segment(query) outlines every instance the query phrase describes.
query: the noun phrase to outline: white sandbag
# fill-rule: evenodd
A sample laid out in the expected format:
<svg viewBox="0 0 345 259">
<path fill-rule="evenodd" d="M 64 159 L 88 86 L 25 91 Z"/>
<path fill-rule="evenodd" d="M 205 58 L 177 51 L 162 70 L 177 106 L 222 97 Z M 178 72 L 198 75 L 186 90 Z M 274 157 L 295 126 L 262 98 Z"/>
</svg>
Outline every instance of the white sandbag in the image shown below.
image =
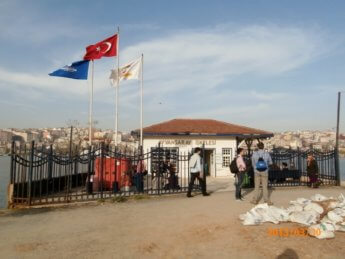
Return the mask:
<svg viewBox="0 0 345 259">
<path fill-rule="evenodd" d="M 327 222 L 331 221 L 326 214 L 320 221 L 321 223 L 326 222 Z"/>
<path fill-rule="evenodd" d="M 255 209 L 258 214 L 262 216 L 263 222 L 271 222 L 275 224 L 277 224 L 280 222 L 284 222 L 288 221 L 289 217 L 289 213 L 284 209 L 275 207 L 276 206 L 269 206 L 265 203 L 266 204 L 261 204 L 261 206 L 256 206 Z"/>
<path fill-rule="evenodd" d="M 336 209 L 332 210 L 333 212 L 342 217 L 345 217 L 345 207 L 344 209 L 342 208 L 334 208 Z"/>
<path fill-rule="evenodd" d="M 247 214 L 242 214 L 242 217 L 239 218 L 243 221 L 242 224 L 245 225 L 256 225 L 260 223 L 256 222 L 255 217 L 249 212 L 245 213 Z"/>
<path fill-rule="evenodd" d="M 333 231 L 329 231 L 321 224 L 317 224 L 309 227 L 307 231 L 310 236 L 313 236 L 319 239 L 323 239 L 334 238 L 335 235 Z"/>
<path fill-rule="evenodd" d="M 303 211 L 303 206 L 299 204 L 295 204 L 295 205 L 290 206 L 285 210 L 289 213 L 297 211 Z"/>
<path fill-rule="evenodd" d="M 344 221 L 342 220 L 344 219 L 333 211 L 329 211 L 327 215 L 330 220 L 336 223 Z"/>
<path fill-rule="evenodd" d="M 282 209 L 272 206 L 268 206 L 267 203 L 265 204 L 260 204 L 256 206 L 249 211 L 245 214 L 242 214 L 238 217 L 243 221 L 242 224 L 245 225 L 256 225 L 260 224 L 264 222 L 270 222 L 276 224 L 280 222 L 287 221 L 289 218 L 289 214 L 286 210 Z"/>
<path fill-rule="evenodd" d="M 257 211 L 253 208 L 245 214 L 240 215 L 240 219 L 243 220 L 243 225 L 257 225 L 262 223 L 263 221 L 263 219 L 261 215 L 257 213 Z"/>
<path fill-rule="evenodd" d="M 280 223 L 279 222 L 278 218 L 277 220 L 274 216 L 273 217 L 269 208 L 266 209 L 262 208 L 258 208 L 257 210 L 256 208 L 256 212 L 262 217 L 262 222 L 270 222 L 276 224 Z"/>
<path fill-rule="evenodd" d="M 320 224 L 320 227 L 322 231 L 333 231 L 333 233 L 336 229 L 336 225 L 332 222 L 328 221 L 330 222 L 324 222 Z"/>
<path fill-rule="evenodd" d="M 264 223 L 264 219 L 262 214 L 264 214 L 265 213 L 259 211 L 262 210 L 268 209 L 268 205 L 266 204 L 258 204 L 245 214 L 240 215 L 240 219 L 243 220 L 242 224 L 245 225 L 257 225 L 262 223 L 263 221 Z"/>
<path fill-rule="evenodd" d="M 322 214 L 324 210 L 320 205 L 313 202 L 312 202 L 308 204 L 304 207 L 304 211 L 314 211 L 318 213 L 318 214 Z"/>
<path fill-rule="evenodd" d="M 288 213 L 285 209 L 274 207 L 276 206 L 270 206 L 269 209 L 270 215 L 274 218 L 280 222 L 285 222 L 289 220 L 289 211 Z"/>
<path fill-rule="evenodd" d="M 320 194 L 316 194 L 312 196 L 311 199 L 313 201 L 324 201 L 330 199 Z"/>
<path fill-rule="evenodd" d="M 343 194 L 340 194 L 337 199 L 338 201 L 337 207 L 340 208 L 341 208 L 345 209 L 345 198 Z"/>
<path fill-rule="evenodd" d="M 311 201 L 311 200 L 303 198 L 299 198 L 295 201 L 290 201 L 290 204 L 294 205 L 298 204 L 296 205 L 302 205 L 303 207 L 310 203 Z"/>
<path fill-rule="evenodd" d="M 338 201 L 341 203 L 345 202 L 345 196 L 341 193 L 338 197 Z"/>
<path fill-rule="evenodd" d="M 314 224 L 317 222 L 318 218 L 319 215 L 314 211 L 302 211 L 300 212 L 292 212 L 289 216 L 289 220 L 292 222 L 294 222 L 309 226 L 309 225 Z"/>
</svg>

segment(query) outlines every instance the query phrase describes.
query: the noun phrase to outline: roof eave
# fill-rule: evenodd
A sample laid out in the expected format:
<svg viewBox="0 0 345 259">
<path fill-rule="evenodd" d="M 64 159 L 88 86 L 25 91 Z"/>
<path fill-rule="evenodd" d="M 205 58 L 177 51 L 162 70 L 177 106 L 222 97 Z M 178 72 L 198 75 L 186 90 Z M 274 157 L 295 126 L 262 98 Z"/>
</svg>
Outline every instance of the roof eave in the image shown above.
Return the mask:
<svg viewBox="0 0 345 259">
<path fill-rule="evenodd" d="M 232 137 L 251 138 L 269 138 L 274 136 L 274 134 L 272 133 L 264 133 L 250 134 L 230 133 L 175 133 L 172 132 L 168 133 L 160 133 L 147 132 L 143 133 L 144 138 L 146 136 L 207 136 L 226 137 Z"/>
</svg>

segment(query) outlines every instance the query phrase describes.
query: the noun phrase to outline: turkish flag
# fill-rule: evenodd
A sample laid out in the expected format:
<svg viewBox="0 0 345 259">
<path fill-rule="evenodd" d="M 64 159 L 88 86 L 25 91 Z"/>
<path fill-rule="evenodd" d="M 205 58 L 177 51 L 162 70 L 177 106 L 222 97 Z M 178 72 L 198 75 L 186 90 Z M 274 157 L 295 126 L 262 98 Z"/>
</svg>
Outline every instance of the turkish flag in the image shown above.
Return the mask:
<svg viewBox="0 0 345 259">
<path fill-rule="evenodd" d="M 86 47 L 86 53 L 84 57 L 84 60 L 90 60 L 99 59 L 103 57 L 103 56 L 108 57 L 116 56 L 117 54 L 118 35 L 116 34 L 102 41 L 90 46 Z"/>
</svg>

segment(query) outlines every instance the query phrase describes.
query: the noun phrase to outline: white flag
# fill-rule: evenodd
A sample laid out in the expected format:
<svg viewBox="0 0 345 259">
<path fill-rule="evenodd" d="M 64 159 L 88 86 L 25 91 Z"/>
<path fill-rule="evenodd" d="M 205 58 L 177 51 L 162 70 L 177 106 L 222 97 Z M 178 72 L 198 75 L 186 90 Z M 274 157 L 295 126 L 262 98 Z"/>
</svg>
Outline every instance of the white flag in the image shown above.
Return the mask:
<svg viewBox="0 0 345 259">
<path fill-rule="evenodd" d="M 116 86 L 118 81 L 121 81 L 132 79 L 140 79 L 142 63 L 142 58 L 140 58 L 136 60 L 127 64 L 119 69 L 120 75 L 119 80 L 118 79 L 118 69 L 112 69 L 111 71 L 110 80 L 113 86 Z"/>
</svg>

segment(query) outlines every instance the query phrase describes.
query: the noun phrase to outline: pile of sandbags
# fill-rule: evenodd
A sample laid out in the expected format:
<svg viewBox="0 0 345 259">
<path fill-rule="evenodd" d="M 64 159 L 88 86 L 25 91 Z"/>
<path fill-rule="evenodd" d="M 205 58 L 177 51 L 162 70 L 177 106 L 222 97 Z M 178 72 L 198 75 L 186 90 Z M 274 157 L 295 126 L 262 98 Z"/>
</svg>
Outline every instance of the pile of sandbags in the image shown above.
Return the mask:
<svg viewBox="0 0 345 259">
<path fill-rule="evenodd" d="M 292 205 L 285 209 L 267 205 L 266 203 L 257 205 L 247 212 L 239 216 L 243 225 L 257 225 L 266 222 L 277 224 L 281 222 L 293 222 L 308 226 L 308 235 L 321 239 L 328 238 L 332 238 L 335 236 L 334 231 L 341 231 L 345 232 L 345 198 L 343 194 L 340 194 L 338 198 L 329 197 L 328 198 L 320 194 L 314 194 L 311 199 L 299 198 L 289 203 Z"/>
</svg>

